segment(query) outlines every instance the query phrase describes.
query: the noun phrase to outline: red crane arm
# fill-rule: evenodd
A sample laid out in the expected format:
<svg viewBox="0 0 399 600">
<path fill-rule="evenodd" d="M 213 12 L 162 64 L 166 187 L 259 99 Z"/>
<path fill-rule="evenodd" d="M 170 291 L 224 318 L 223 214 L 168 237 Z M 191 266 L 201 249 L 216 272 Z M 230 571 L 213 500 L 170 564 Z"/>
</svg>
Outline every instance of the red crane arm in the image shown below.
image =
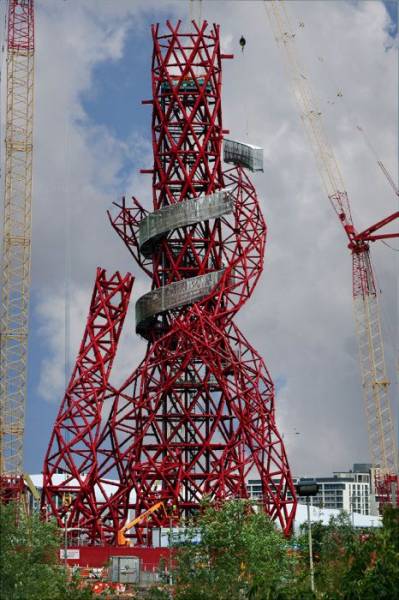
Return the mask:
<svg viewBox="0 0 399 600">
<path fill-rule="evenodd" d="M 375 241 L 379 239 L 392 238 L 399 237 L 399 232 L 385 234 L 371 235 L 376 231 L 380 229 L 393 221 L 399 217 L 399 210 L 390 215 L 384 219 L 376 223 L 360 233 L 356 234 L 356 241 Z"/>
</svg>

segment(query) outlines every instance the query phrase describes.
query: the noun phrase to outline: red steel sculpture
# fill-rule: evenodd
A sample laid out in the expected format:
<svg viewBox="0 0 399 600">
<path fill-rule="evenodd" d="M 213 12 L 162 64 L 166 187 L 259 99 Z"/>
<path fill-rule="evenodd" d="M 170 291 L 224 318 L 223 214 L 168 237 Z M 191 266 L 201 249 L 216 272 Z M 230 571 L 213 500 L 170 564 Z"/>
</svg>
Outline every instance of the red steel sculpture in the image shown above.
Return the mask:
<svg viewBox="0 0 399 600">
<path fill-rule="evenodd" d="M 98 466 L 96 458 L 96 448 L 101 432 L 103 406 L 109 398 L 114 396 L 115 390 L 109 385 L 109 378 L 119 339 L 128 306 L 133 280 L 129 273 L 124 278 L 117 272 L 108 278 L 104 269 L 98 268 L 87 322 L 77 361 L 57 417 L 44 463 L 42 506 L 57 516 L 60 525 L 67 512 L 69 527 L 78 527 L 82 523 L 90 539 L 101 536 L 101 522 L 95 517 L 98 503 L 104 484 L 98 474 Z M 105 482 L 109 488 L 110 482 Z"/>
<path fill-rule="evenodd" d="M 78 466 L 69 444 L 62 466 L 79 485 L 74 491 L 68 523 L 88 530 L 90 542 L 115 543 L 117 533 L 132 512 L 138 516 L 162 500 L 168 513 L 157 511 L 125 535 L 142 544 L 151 541 L 152 528 L 177 524 L 197 511 L 204 495 L 217 502 L 232 498 L 248 498 L 247 479 L 260 479 L 262 508 L 288 533 L 291 529 L 296 507 L 295 493 L 283 442 L 275 424 L 274 385 L 263 361 L 236 326 L 233 317 L 251 295 L 262 271 L 267 230 L 254 188 L 243 167 L 255 170 L 252 155 L 256 147 L 230 142 L 238 151 L 225 157 L 236 164 L 223 172 L 221 155 L 223 136 L 221 101 L 222 58 L 233 58 L 220 52 L 219 26 L 193 23 L 192 33 L 181 32 L 181 23 L 169 24 L 165 33 L 153 25 L 152 99 L 143 103 L 152 105 L 153 169 L 145 171 L 152 174 L 153 212 L 146 211 L 135 198 L 130 205 L 123 200 L 109 220 L 143 271 L 152 279 L 152 289 L 136 302 L 136 332 L 149 341 L 143 361 L 113 397 L 112 406 L 98 438 L 96 434 Z M 52 444 L 46 462 L 55 470 L 60 464 L 60 448 L 66 444 L 58 424 L 55 457 Z M 46 495 L 49 504 L 55 492 L 46 479 Z M 112 396 L 112 390 L 104 384 L 101 398 Z M 50 509 L 61 518 L 63 510 L 52 503 Z M 104 482 L 115 482 L 111 494 L 105 490 Z M 93 426 L 90 422 L 83 435 L 91 437 Z M 93 401 L 87 397 L 82 401 L 85 406 Z M 96 429 L 101 418 L 96 414 Z M 61 413 L 58 422 L 65 421 Z"/>
</svg>

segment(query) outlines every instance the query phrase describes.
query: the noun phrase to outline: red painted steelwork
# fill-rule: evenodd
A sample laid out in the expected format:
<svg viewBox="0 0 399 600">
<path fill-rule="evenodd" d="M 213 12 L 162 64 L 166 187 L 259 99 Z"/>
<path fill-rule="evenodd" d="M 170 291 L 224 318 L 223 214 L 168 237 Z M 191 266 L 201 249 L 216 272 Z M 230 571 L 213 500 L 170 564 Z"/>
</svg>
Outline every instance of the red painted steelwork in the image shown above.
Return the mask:
<svg viewBox="0 0 399 600">
<path fill-rule="evenodd" d="M 128 306 L 133 280 L 129 273 L 124 278 L 117 272 L 107 279 L 105 270 L 98 268 L 85 331 L 74 370 L 67 390 L 59 411 L 45 459 L 43 473 L 43 490 L 42 505 L 47 505 L 52 514 L 56 516 L 59 524 L 65 526 L 62 520 L 67 510 L 69 527 L 84 526 L 90 537 L 94 538 L 101 534 L 101 522 L 95 518 L 95 508 L 104 488 L 104 483 L 109 487 L 113 482 L 103 482 L 98 475 L 98 466 L 96 458 L 96 449 L 100 434 L 103 404 L 115 393 L 108 381 Z"/>
<path fill-rule="evenodd" d="M 24 480 L 23 476 L 12 476 L 5 474 L 0 477 L 0 502 L 5 503 L 5 504 L 9 502 L 14 501 L 18 502 L 21 498 L 25 487 Z"/>
<path fill-rule="evenodd" d="M 169 519 L 159 512 L 151 516 L 151 520 L 136 526 L 133 537 L 143 543 L 146 531 L 154 526 L 168 526 L 170 521 L 177 523 L 198 509 L 201 498 L 206 494 L 216 500 L 248 496 L 246 480 L 253 477 L 261 480 L 265 511 L 278 521 L 286 532 L 290 530 L 295 510 L 295 501 L 287 500 L 287 490 L 295 495 L 283 444 L 275 426 L 273 383 L 262 360 L 232 322 L 233 316 L 250 296 L 262 270 L 266 229 L 254 188 L 243 170 L 235 167 L 223 174 L 221 166 L 222 119 L 221 110 L 221 61 L 218 26 L 208 31 L 206 22 L 190 34 L 180 33 L 180 23 L 175 27 L 168 23 L 168 32 L 160 35 L 158 26 L 153 27 L 154 52 L 152 73 L 154 166 L 153 171 L 153 210 L 228 187 L 234 199 L 234 215 L 176 229 L 160 240 L 151 258 L 145 258 L 139 253 L 138 227 L 146 212 L 134 198 L 131 208 L 124 202 L 111 222 L 139 264 L 153 280 L 153 289 L 224 268 L 220 282 L 209 296 L 189 307 L 183 306 L 159 315 L 148 334 L 150 341 L 146 357 L 116 396 L 100 450 L 104 453 L 104 478 L 114 472 L 117 462 L 121 486 L 109 504 L 110 530 L 124 523 L 129 505 L 138 516 L 160 499 L 170 506 Z M 117 448 L 117 461 L 107 450 Z"/>
<path fill-rule="evenodd" d="M 388 474 L 383 477 L 377 477 L 375 482 L 376 492 L 376 496 L 379 502 L 380 512 L 383 513 L 384 507 L 390 505 L 395 507 L 399 507 L 399 476 L 395 474 Z"/>
<path fill-rule="evenodd" d="M 122 547 L 105 545 L 103 546 L 70 546 L 69 549 L 74 550 L 79 554 L 79 558 L 69 559 L 67 561 L 69 566 L 77 565 L 81 567 L 96 568 L 109 567 L 111 556 L 133 556 L 140 558 L 140 570 L 152 572 L 159 570 L 161 559 L 164 564 L 168 565 L 170 561 L 170 548 L 127 547 Z"/>
<path fill-rule="evenodd" d="M 151 279 L 154 290 L 214 274 L 219 282 L 200 299 L 154 314 L 143 332 L 148 341 L 147 352 L 142 362 L 114 396 L 111 410 L 96 444 L 91 446 L 96 467 L 88 489 L 86 479 L 79 484 L 84 490 L 84 501 L 79 487 L 67 524 L 86 530 L 90 543 L 115 543 L 117 531 L 133 516 L 138 516 L 159 501 L 163 500 L 169 515 L 156 511 L 146 521 L 140 522 L 126 534 L 140 544 L 151 541 L 151 528 L 177 525 L 197 511 L 205 494 L 218 503 L 231 498 L 248 498 L 247 479 L 259 479 L 262 490 L 263 508 L 289 534 L 296 509 L 295 492 L 282 439 L 276 428 L 273 383 L 264 363 L 233 322 L 233 317 L 249 298 L 262 271 L 266 237 L 266 227 L 254 187 L 242 168 L 236 167 L 223 172 L 221 163 L 222 127 L 221 96 L 221 61 L 219 27 L 194 24 L 192 33 L 182 33 L 180 22 L 175 26 L 168 22 L 166 33 L 161 33 L 157 24 L 152 29 L 154 47 L 152 65 L 152 127 L 154 158 L 152 177 L 154 211 L 228 188 L 234 207 L 231 214 L 175 228 L 156 238 L 150 257 L 140 254 L 139 225 L 148 214 L 136 199 L 130 207 L 123 201 L 111 223 L 139 265 Z M 96 500 L 94 487 L 111 480 L 118 482 L 111 497 L 103 488 Z M 48 488 L 46 498 L 54 513 L 62 514 L 52 501 L 52 491 Z M 76 467 L 72 477 L 83 479 Z M 55 468 L 60 461 L 50 459 Z"/>
<path fill-rule="evenodd" d="M 8 29 L 7 46 L 9 50 L 22 51 L 34 51 L 34 0 L 9 0 L 8 15 Z"/>
</svg>

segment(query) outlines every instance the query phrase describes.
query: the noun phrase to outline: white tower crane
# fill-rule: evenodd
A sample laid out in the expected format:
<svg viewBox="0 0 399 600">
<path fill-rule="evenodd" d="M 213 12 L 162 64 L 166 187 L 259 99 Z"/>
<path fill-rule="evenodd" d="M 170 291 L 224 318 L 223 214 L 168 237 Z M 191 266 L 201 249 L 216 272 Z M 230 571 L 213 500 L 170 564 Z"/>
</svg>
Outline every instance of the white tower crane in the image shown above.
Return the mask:
<svg viewBox="0 0 399 600">
<path fill-rule="evenodd" d="M 369 249 L 370 242 L 385 238 L 399 237 L 399 233 L 377 233 L 381 228 L 399 217 L 399 211 L 391 215 L 362 232 L 357 232 L 354 226 L 348 197 L 339 166 L 323 126 L 321 112 L 312 93 L 308 77 L 299 61 L 295 38 L 283 0 L 267 0 L 264 4 L 277 42 L 282 51 L 300 113 L 316 159 L 326 193 L 347 235 L 352 256 L 354 310 L 359 350 L 362 383 L 368 430 L 369 445 L 372 462 L 380 468 L 380 474 L 377 484 L 377 492 L 381 502 L 398 502 L 398 456 L 389 393 L 390 385 L 386 370 L 377 290 Z M 397 188 L 389 175 L 388 180 L 396 192 Z"/>
<path fill-rule="evenodd" d="M 2 286 L 0 312 L 0 444 L 1 462 L 0 495 L 5 500 L 18 498 L 23 486 L 23 448 L 27 363 L 27 350 L 31 252 L 32 147 L 33 135 L 34 28 L 34 13 L 33 0 L 8 0 L 7 38 L 7 71 L 4 197 L 2 261 Z"/>
</svg>

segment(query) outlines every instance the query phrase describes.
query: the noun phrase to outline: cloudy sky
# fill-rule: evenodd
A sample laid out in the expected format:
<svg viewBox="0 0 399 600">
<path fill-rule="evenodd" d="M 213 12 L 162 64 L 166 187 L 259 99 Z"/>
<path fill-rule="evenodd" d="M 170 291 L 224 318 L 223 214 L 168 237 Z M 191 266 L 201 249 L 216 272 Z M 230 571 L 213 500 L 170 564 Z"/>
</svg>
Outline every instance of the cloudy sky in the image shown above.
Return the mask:
<svg viewBox="0 0 399 600">
<path fill-rule="evenodd" d="M 180 18 L 188 24 L 190 2 L 183 0 L 36 0 L 36 56 L 32 284 L 25 469 L 38 473 L 65 385 L 65 372 L 70 372 L 84 327 L 96 266 L 134 272 L 137 277 L 112 382 L 121 382 L 140 361 L 146 347 L 134 333 L 134 303 L 148 288 L 148 281 L 143 278 L 108 223 L 105 210 L 123 195 L 135 195 L 145 204 L 150 201 L 150 179 L 137 171 L 151 166 L 150 107 L 141 106 L 141 100 L 150 97 L 151 23 Z M 265 149 L 265 173 L 253 176 L 268 225 L 268 240 L 264 273 L 250 301 L 236 319 L 246 336 L 263 356 L 277 386 L 276 410 L 280 429 L 284 434 L 294 475 L 321 475 L 369 460 L 352 310 L 351 261 L 344 235 L 322 189 L 315 161 L 309 148 L 262 2 L 203 0 L 202 17 L 220 24 L 224 51 L 236 53 L 236 60 L 224 62 L 223 115 L 232 137 L 260 145 Z M 298 1 L 288 3 L 300 55 L 317 94 L 329 136 L 336 151 L 351 200 L 355 224 L 360 230 L 397 209 L 397 198 L 378 169 L 375 158 L 355 125 L 362 126 L 381 160 L 396 177 L 397 149 L 397 40 L 395 2 L 328 0 Z M 386 352 L 392 385 L 392 399 L 399 395 L 394 366 L 398 351 L 396 278 L 399 253 L 381 243 L 372 249 L 382 300 Z M 70 323 L 70 344 L 65 344 L 65 315 Z M 244 54 L 240 51 L 238 40 L 242 34 L 248 39 Z M 70 296 L 69 309 L 65 312 L 65 298 Z"/>
</svg>

